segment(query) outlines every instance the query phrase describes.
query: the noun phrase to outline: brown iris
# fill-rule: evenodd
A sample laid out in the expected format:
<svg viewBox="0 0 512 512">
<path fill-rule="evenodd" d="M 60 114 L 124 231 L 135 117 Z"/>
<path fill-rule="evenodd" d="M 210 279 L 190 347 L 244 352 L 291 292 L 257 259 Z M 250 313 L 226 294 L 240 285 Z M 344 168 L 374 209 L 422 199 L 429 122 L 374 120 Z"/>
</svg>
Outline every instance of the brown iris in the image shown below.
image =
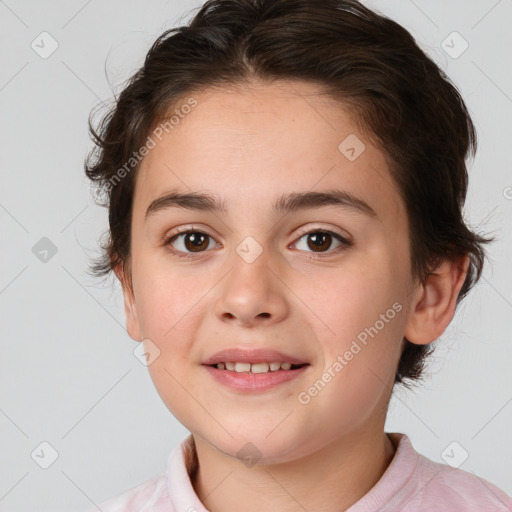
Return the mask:
<svg viewBox="0 0 512 512">
<path fill-rule="evenodd" d="M 322 249 L 328 249 L 331 245 L 332 241 L 332 237 L 329 233 L 317 232 L 308 235 L 308 247 L 312 249 L 313 251 L 318 252 L 322 252 Z M 326 240 L 328 241 L 326 244 Z M 309 242 L 312 241 L 312 243 Z"/>
<path fill-rule="evenodd" d="M 193 232 L 185 234 L 184 241 L 185 246 L 189 251 L 194 252 L 200 252 L 208 247 L 208 235 L 198 232 Z"/>
</svg>

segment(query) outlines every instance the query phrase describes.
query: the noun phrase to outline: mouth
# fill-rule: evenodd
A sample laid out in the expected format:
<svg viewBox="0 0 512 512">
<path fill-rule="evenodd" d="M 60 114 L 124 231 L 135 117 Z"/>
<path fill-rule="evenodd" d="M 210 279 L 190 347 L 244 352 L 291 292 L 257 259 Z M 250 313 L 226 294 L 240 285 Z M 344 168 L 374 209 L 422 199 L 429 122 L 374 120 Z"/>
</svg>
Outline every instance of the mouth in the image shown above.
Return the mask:
<svg viewBox="0 0 512 512">
<path fill-rule="evenodd" d="M 203 366 L 210 375 L 214 382 L 221 384 L 224 389 L 230 389 L 231 391 L 254 394 L 272 390 L 285 385 L 291 385 L 306 373 L 311 365 L 308 363 L 294 364 L 287 362 L 280 362 L 276 361 L 271 363 L 263 362 L 258 363 L 232 362 L 227 361 Z"/>
<path fill-rule="evenodd" d="M 221 384 L 224 389 L 246 393 L 263 392 L 277 387 L 286 383 L 290 385 L 307 372 L 311 364 L 303 359 L 269 348 L 243 347 L 235 347 L 219 351 L 204 361 L 202 365 L 212 378 L 214 382 Z"/>
</svg>

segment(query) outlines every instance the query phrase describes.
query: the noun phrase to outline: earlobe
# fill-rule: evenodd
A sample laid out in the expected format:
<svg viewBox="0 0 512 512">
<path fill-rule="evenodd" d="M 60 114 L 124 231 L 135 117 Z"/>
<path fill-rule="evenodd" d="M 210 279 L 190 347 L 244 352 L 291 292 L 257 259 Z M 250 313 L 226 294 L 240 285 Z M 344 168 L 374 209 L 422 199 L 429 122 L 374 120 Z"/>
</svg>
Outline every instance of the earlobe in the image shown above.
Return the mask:
<svg viewBox="0 0 512 512">
<path fill-rule="evenodd" d="M 138 317 L 136 304 L 132 286 L 131 286 L 125 273 L 120 267 L 117 267 L 113 270 L 121 283 L 124 303 L 124 308 L 126 320 L 126 328 L 129 336 L 135 341 L 141 341 L 142 337 L 140 333 L 140 327 Z"/>
<path fill-rule="evenodd" d="M 410 313 L 404 335 L 410 342 L 417 344 L 428 344 L 438 339 L 448 326 L 454 315 L 458 296 L 466 278 L 469 266 L 469 257 L 467 255 L 457 258 L 443 260 L 437 268 L 428 277 L 424 283 L 418 286 L 418 291 L 411 305 Z"/>
</svg>

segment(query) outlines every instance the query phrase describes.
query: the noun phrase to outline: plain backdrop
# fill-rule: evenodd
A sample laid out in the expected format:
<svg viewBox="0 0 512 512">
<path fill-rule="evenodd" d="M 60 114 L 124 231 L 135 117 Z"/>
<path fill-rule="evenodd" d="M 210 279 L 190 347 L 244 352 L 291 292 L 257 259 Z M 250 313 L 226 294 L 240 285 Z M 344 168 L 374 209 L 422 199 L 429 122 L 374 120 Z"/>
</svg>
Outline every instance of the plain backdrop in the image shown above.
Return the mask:
<svg viewBox="0 0 512 512">
<path fill-rule="evenodd" d="M 153 0 L 125 2 L 118 0 L 54 0 L 50 2 L 0 0 L 0 177 L 0 348 L 0 512 L 81 512 L 164 471 L 169 452 L 189 433 L 163 405 L 143 364 L 132 354 L 137 345 L 125 332 L 122 294 L 116 281 L 99 282 L 86 275 L 89 258 L 98 255 L 98 240 L 107 227 L 107 211 L 94 204 L 82 164 L 90 145 L 86 122 L 92 107 L 111 99 L 114 91 L 142 64 L 145 54 L 158 35 L 166 29 L 186 22 L 202 2 Z M 385 430 L 407 433 L 417 451 L 436 461 L 444 463 L 447 446 L 459 458 L 467 457 L 461 466 L 512 494 L 512 290 L 512 165 L 511 148 L 512 80 L 510 49 L 512 45 L 512 2 L 508 0 L 390 0 L 365 2 L 404 25 L 460 89 L 478 129 L 479 152 L 470 166 L 470 187 L 464 216 L 472 227 L 498 236 L 491 248 L 483 277 L 464 302 L 440 341 L 423 387 L 413 392 L 396 388 Z"/>
</svg>

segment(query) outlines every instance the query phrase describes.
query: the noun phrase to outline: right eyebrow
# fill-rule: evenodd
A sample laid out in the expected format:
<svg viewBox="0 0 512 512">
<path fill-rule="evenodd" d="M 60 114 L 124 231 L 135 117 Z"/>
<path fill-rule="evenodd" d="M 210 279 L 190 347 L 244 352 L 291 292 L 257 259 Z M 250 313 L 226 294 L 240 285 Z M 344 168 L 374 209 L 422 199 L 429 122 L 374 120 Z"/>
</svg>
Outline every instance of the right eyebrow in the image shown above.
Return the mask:
<svg viewBox="0 0 512 512">
<path fill-rule="evenodd" d="M 146 218 L 159 212 L 171 208 L 178 208 L 201 211 L 221 212 L 227 214 L 228 210 L 224 201 L 221 201 L 209 194 L 191 192 L 189 193 L 182 193 L 172 191 L 152 201 L 146 211 Z"/>
</svg>

